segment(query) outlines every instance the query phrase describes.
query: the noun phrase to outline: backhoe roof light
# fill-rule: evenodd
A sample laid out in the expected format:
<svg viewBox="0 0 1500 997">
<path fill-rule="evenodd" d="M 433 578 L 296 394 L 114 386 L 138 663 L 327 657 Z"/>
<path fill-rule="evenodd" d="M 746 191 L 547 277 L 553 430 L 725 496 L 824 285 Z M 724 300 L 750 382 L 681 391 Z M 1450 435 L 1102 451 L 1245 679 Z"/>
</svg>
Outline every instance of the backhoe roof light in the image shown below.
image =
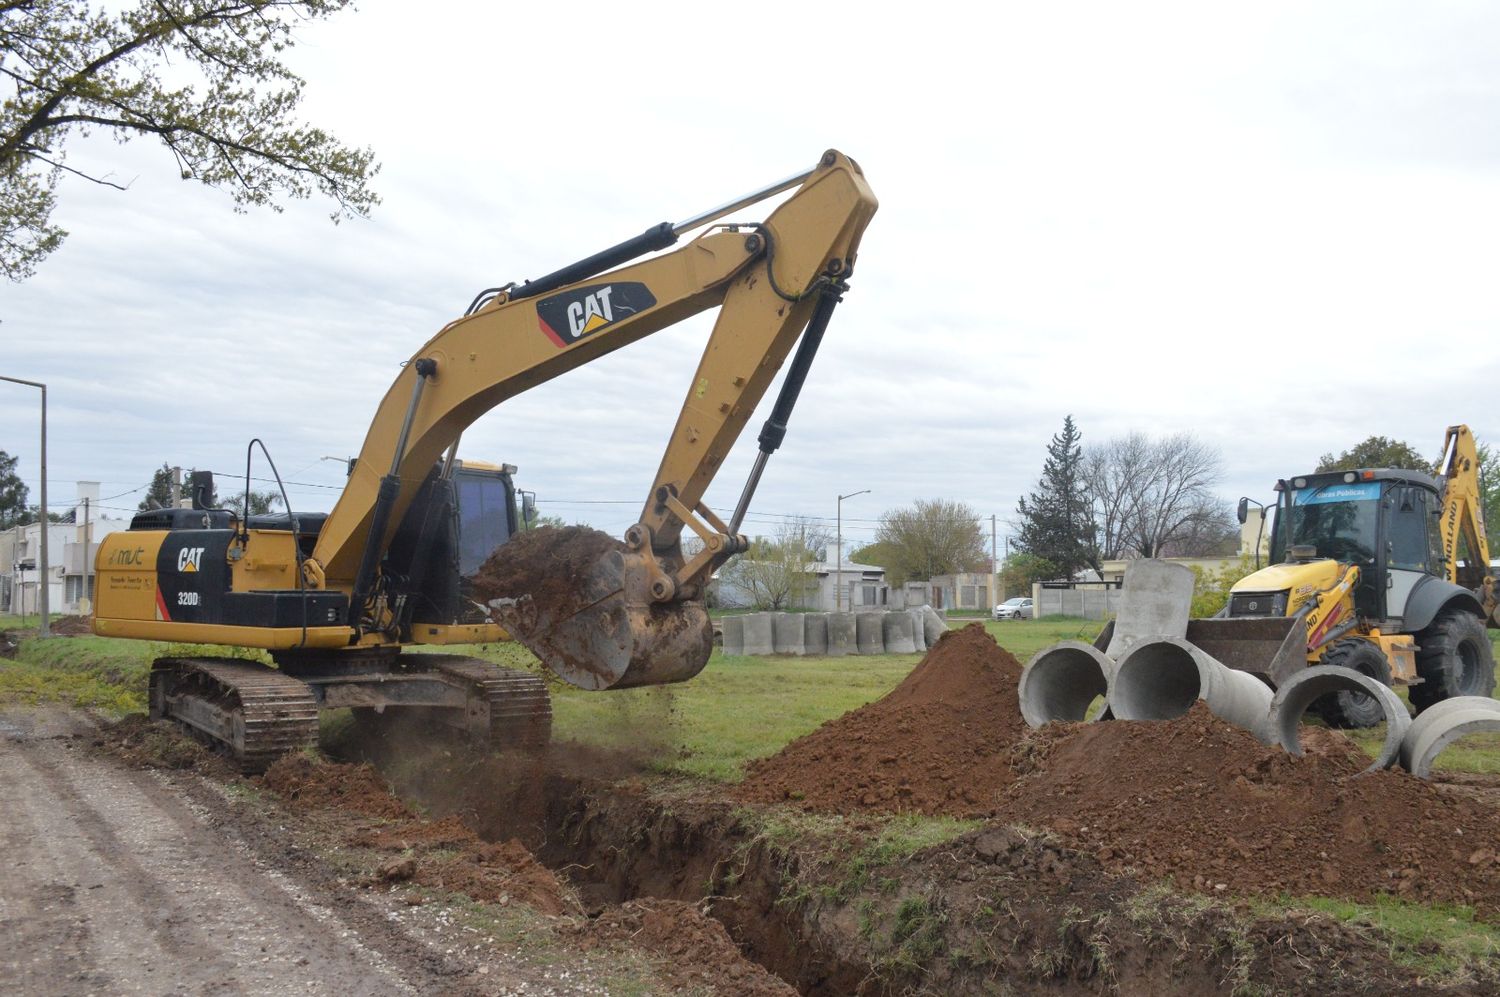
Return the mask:
<svg viewBox="0 0 1500 997">
<path fill-rule="evenodd" d="M 1372 470 L 1364 470 L 1361 474 L 1362 479 L 1367 481 L 1375 479 L 1375 472 Z"/>
<path fill-rule="evenodd" d="M 1357 479 L 1357 475 L 1353 471 L 1347 472 L 1343 475 L 1343 481 L 1346 483 L 1354 483 Z"/>
<path fill-rule="evenodd" d="M 1307 483 L 1307 479 L 1304 477 L 1298 477 L 1293 480 L 1293 486 L 1300 489 L 1306 487 Z"/>
</svg>

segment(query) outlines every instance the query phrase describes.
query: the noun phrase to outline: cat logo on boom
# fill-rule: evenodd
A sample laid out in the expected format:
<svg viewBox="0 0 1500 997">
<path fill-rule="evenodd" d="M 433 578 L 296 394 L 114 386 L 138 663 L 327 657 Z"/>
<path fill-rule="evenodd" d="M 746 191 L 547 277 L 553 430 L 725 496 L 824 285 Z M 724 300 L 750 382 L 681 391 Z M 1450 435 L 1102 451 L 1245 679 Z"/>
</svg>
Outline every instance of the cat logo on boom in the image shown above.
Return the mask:
<svg viewBox="0 0 1500 997">
<path fill-rule="evenodd" d="M 539 328 L 559 347 L 568 347 L 619 322 L 654 306 L 657 301 L 645 284 L 637 282 L 617 282 L 608 284 L 580 287 L 537 301 Z"/>
</svg>

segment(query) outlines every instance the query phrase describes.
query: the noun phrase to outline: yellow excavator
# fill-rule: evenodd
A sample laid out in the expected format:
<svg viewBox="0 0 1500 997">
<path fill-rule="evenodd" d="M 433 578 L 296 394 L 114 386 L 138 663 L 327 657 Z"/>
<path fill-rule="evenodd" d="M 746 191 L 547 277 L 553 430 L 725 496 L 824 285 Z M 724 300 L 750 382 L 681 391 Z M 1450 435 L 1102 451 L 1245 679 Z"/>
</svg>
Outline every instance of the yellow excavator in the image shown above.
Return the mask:
<svg viewBox="0 0 1500 997">
<path fill-rule="evenodd" d="M 1216 619 L 1190 621 L 1186 638 L 1227 665 L 1253 673 L 1277 687 L 1295 670 L 1315 664 L 1348 667 L 1390 685 L 1407 685 L 1411 704 L 1420 710 L 1453 696 L 1492 695 L 1495 684 L 1493 651 L 1486 627 L 1500 627 L 1482 508 L 1477 447 L 1467 425 L 1447 428 L 1442 455 L 1432 474 L 1399 469 L 1362 469 L 1308 474 L 1277 482 L 1269 565 L 1234 584 L 1226 607 Z M 1383 720 L 1382 709 L 1370 696 L 1352 692 L 1326 696 L 1313 705 L 1331 725 L 1366 727 Z M 1239 522 L 1247 521 L 1249 499 L 1240 500 Z"/>
<path fill-rule="evenodd" d="M 153 663 L 150 713 L 177 721 L 219 746 L 246 771 L 261 771 L 282 753 L 316 742 L 318 710 L 351 706 L 363 719 L 413 711 L 499 745 L 541 745 L 550 737 L 550 702 L 539 675 L 454 655 L 401 653 L 403 646 L 483 643 L 515 636 L 563 678 L 588 689 L 619 688 L 687 680 L 703 668 L 712 646 L 702 590 L 714 569 L 748 546 L 739 529 L 769 457 L 776 449 L 835 306 L 848 286 L 860 239 L 878 204 L 858 164 L 830 150 L 815 167 L 679 223 L 667 223 L 536 280 L 487 289 L 408 360 L 380 404 L 332 512 L 244 517 L 210 506 L 211 481 L 195 481 L 193 507 L 147 511 L 99 545 L 94 632 L 108 636 L 265 649 L 276 667 L 233 657 L 169 657 Z M 461 462 L 456 452 L 463 429 L 507 399 L 716 305 L 720 309 L 640 515 L 622 545 L 565 580 L 588 596 L 581 611 L 564 618 L 496 612 L 473 597 L 471 578 L 485 558 L 517 530 L 511 467 Z M 752 472 L 727 523 L 701 502 L 705 491 L 794 345 L 797 351 L 763 430 Z M 720 220 L 787 191 L 787 198 L 758 223 Z M 680 541 L 685 527 L 702 540 L 698 553 L 686 557 Z M 700 230 L 690 243 L 651 257 Z"/>
</svg>

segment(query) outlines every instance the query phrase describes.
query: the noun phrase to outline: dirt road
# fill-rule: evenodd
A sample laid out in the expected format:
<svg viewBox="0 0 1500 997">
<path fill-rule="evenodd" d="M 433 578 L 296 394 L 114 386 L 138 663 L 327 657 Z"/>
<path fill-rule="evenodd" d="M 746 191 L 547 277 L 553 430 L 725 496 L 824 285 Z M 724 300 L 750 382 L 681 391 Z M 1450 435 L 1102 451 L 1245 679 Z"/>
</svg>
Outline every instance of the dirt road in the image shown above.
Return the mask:
<svg viewBox="0 0 1500 997">
<path fill-rule="evenodd" d="M 603 992 L 594 986 L 506 965 L 504 959 L 467 955 L 464 931 L 436 911 L 407 909 L 345 889 L 292 841 L 293 833 L 270 816 L 246 822 L 245 805 L 211 780 L 126 767 L 92 750 L 88 721 L 62 710 L 0 713 L 0 975 L 9 991 L 29 994 L 230 993 L 461 994 Z"/>
</svg>

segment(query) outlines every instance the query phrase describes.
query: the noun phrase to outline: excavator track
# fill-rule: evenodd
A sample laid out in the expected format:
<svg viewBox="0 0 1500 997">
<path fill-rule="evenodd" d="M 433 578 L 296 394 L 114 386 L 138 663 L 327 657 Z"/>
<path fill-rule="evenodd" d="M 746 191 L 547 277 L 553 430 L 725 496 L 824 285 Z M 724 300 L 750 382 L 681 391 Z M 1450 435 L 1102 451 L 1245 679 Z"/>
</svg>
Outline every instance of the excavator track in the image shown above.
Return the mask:
<svg viewBox="0 0 1500 997">
<path fill-rule="evenodd" d="M 432 659 L 429 667 L 452 679 L 464 683 L 470 691 L 469 734 L 479 741 L 486 735 L 491 748 L 537 750 L 543 749 L 550 743 L 552 719 L 550 696 L 542 679 L 536 674 L 522 670 L 505 668 L 483 660 L 453 655 L 413 655 L 418 660 Z"/>
<path fill-rule="evenodd" d="M 150 679 L 150 714 L 153 719 L 170 719 L 191 730 L 231 759 L 246 774 L 262 773 L 283 754 L 318 745 L 318 698 L 307 684 L 268 666 L 236 659 L 196 658 L 165 658 L 154 661 Z"/>
</svg>

